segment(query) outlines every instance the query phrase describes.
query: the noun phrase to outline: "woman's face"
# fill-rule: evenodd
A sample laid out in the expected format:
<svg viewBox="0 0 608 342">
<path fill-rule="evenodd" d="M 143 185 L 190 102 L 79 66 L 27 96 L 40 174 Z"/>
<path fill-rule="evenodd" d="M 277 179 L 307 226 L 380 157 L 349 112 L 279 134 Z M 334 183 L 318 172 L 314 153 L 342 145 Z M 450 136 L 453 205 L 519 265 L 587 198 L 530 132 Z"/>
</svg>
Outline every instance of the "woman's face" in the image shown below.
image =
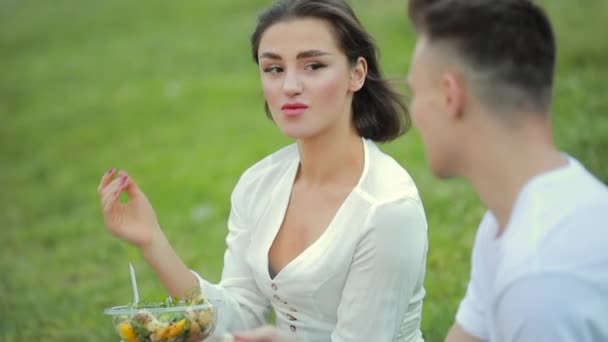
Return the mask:
<svg viewBox="0 0 608 342">
<path fill-rule="evenodd" d="M 273 119 L 285 135 L 294 139 L 308 139 L 333 132 L 352 129 L 351 109 L 353 93 L 362 87 L 366 72 L 365 60 L 360 58 L 354 66 L 349 65 L 346 55 L 341 50 L 335 38 L 330 24 L 323 20 L 311 18 L 300 18 L 277 23 L 269 27 L 262 35 L 258 50 L 259 67 L 264 95 Z"/>
</svg>

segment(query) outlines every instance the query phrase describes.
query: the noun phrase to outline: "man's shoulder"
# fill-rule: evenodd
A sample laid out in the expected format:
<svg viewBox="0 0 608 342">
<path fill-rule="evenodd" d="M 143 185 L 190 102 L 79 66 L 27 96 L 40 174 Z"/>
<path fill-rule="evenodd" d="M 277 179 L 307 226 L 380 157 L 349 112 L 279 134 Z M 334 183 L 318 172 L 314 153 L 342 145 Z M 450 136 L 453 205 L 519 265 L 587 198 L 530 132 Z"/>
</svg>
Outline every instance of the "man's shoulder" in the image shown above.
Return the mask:
<svg viewBox="0 0 608 342">
<path fill-rule="evenodd" d="M 512 231 L 507 233 L 501 247 L 501 260 L 498 268 L 494 289 L 497 296 L 522 280 L 535 279 L 536 283 L 542 282 L 545 276 L 552 278 L 561 277 L 565 279 L 569 277 L 575 278 L 578 285 L 591 287 L 600 286 L 606 290 L 604 295 L 608 296 L 608 272 L 604 271 L 608 263 L 608 229 L 608 200 L 596 200 L 574 206 L 566 207 L 555 206 L 552 213 L 547 211 L 537 212 L 530 210 L 513 225 L 509 227 Z"/>
<path fill-rule="evenodd" d="M 528 267 L 537 265 L 541 266 L 551 262 L 553 258 L 562 259 L 567 253 L 571 259 L 579 254 L 568 253 L 569 249 L 577 249 L 579 245 L 591 248 L 599 248 L 595 242 L 600 236 L 607 236 L 605 222 L 608 222 L 608 188 L 598 180 L 576 161 L 572 159 L 568 167 L 540 177 L 522 191 L 513 209 L 503 239 L 504 259 L 518 259 L 521 264 L 525 263 Z M 607 254 L 608 249 L 603 248 Z"/>
<path fill-rule="evenodd" d="M 569 162 L 568 166 L 553 171 L 539 177 L 537 181 L 525 195 L 526 206 L 518 208 L 520 212 L 528 214 L 528 216 L 535 215 L 544 214 L 548 216 L 560 216 L 583 215 L 588 210 L 599 205 L 608 206 L 608 187 L 588 170 L 576 159 L 569 157 Z M 608 211 L 604 214 L 608 217 Z"/>
</svg>

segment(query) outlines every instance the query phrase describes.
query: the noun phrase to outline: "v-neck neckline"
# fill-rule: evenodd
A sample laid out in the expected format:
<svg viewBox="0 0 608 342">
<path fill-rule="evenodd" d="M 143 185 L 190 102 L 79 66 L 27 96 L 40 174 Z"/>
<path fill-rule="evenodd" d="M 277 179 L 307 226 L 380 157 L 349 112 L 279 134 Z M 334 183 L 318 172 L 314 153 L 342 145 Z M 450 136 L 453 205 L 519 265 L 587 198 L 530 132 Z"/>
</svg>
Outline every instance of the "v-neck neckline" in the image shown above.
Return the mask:
<svg viewBox="0 0 608 342">
<path fill-rule="evenodd" d="M 266 272 L 265 273 L 269 281 L 275 282 L 279 276 L 306 258 L 306 256 L 316 249 L 326 240 L 334 229 L 335 222 L 340 216 L 346 204 L 360 186 L 367 173 L 369 161 L 369 156 L 370 152 L 368 144 L 371 144 L 366 139 L 361 138 L 363 143 L 364 163 L 362 172 L 357 182 L 353 188 L 338 207 L 334 215 L 325 228 L 322 234 L 313 242 L 291 260 L 278 271 L 272 269 L 273 277 L 271 273 L 271 267 L 269 254 L 271 249 L 283 223 L 287 212 L 300 162 L 299 152 L 296 152 L 296 157 L 290 166 L 282 182 L 290 182 L 284 187 L 280 187 L 285 190 L 279 192 L 273 200 L 281 202 L 281 209 L 272 221 L 272 226 L 273 230 L 269 240 L 265 247 Z"/>
</svg>

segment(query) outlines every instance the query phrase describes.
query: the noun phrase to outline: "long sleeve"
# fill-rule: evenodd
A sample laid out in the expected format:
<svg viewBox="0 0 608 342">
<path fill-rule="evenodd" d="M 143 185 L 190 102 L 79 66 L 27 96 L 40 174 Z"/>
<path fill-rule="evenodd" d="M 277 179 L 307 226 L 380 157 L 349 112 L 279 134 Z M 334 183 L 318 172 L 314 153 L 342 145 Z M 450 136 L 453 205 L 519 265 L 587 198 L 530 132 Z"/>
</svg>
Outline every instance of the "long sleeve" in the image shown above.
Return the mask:
<svg viewBox="0 0 608 342">
<path fill-rule="evenodd" d="M 423 208 L 419 201 L 411 198 L 403 198 L 398 200 L 378 205 L 371 213 L 366 226 L 370 227 L 359 242 L 349 271 L 338 309 L 338 322 L 331 336 L 332 342 L 351 341 L 417 341 L 420 336 L 419 328 L 425 266 L 427 247 L 427 224 Z M 414 305 L 414 312 L 407 312 L 414 295 L 420 296 L 418 305 Z M 420 293 L 415 294 L 417 286 Z"/>
<path fill-rule="evenodd" d="M 202 293 L 212 300 L 220 300 L 221 304 L 216 332 L 221 333 L 247 330 L 264 324 L 265 316 L 270 304 L 260 291 L 253 278 L 252 271 L 245 259 L 250 242 L 250 224 L 241 212 L 244 192 L 243 187 L 237 184 L 231 198 L 231 210 L 228 223 L 229 233 L 227 239 L 227 249 L 224 256 L 224 266 L 220 283 L 212 284 L 195 273 L 199 281 Z"/>
</svg>

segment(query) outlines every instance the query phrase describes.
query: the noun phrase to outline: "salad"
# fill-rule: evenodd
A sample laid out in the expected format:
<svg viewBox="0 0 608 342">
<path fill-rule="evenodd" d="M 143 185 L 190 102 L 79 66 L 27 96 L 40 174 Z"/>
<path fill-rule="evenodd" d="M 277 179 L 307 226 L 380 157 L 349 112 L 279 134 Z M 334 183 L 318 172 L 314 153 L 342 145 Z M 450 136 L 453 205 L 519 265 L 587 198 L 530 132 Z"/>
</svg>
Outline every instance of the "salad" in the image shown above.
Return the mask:
<svg viewBox="0 0 608 342">
<path fill-rule="evenodd" d="M 177 300 L 170 298 L 161 303 L 145 304 L 134 307 L 128 305 L 105 309 L 106 314 L 114 316 L 114 323 L 119 336 L 126 342 L 199 342 L 205 339 L 213 332 L 216 322 L 216 309 L 200 294 L 188 300 Z"/>
</svg>

